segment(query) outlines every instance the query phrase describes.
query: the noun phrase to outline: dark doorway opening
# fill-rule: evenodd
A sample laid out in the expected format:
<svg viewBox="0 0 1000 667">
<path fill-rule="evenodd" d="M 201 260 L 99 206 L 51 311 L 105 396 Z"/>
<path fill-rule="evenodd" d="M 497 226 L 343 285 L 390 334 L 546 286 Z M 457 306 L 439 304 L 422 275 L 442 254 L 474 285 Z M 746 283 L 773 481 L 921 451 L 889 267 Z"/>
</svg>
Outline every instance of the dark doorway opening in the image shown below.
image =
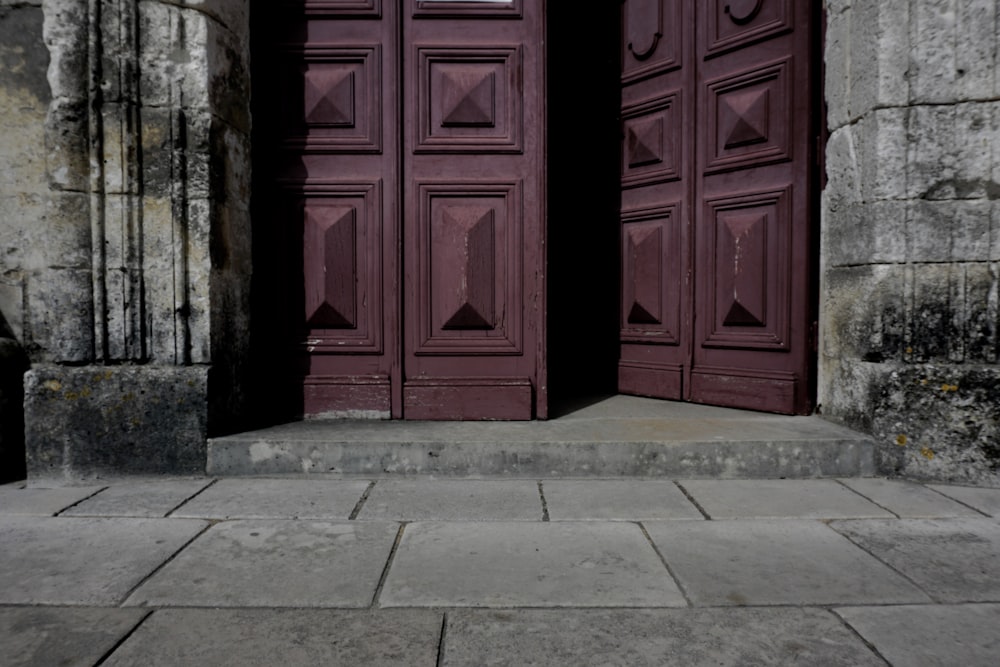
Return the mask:
<svg viewBox="0 0 1000 667">
<path fill-rule="evenodd" d="M 558 416 L 596 399 L 616 393 L 619 292 L 619 237 L 620 127 L 619 42 L 621 9 L 619 3 L 592 3 L 583 12 L 577 3 L 549 2 L 547 20 L 548 102 L 548 365 L 550 416 Z"/>
</svg>

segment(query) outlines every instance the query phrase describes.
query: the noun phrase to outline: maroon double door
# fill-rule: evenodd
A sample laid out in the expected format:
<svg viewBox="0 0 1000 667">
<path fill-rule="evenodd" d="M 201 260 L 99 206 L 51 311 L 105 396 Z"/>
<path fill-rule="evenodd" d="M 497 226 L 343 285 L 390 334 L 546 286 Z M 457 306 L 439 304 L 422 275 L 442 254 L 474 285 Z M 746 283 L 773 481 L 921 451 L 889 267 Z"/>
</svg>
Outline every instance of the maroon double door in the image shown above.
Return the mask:
<svg viewBox="0 0 1000 667">
<path fill-rule="evenodd" d="M 272 28 L 279 150 L 269 170 L 279 193 L 268 214 L 288 255 L 285 294 L 293 326 L 302 410 L 307 414 L 374 415 L 422 419 L 523 419 L 547 417 L 546 345 L 546 297 L 546 228 L 549 203 L 545 186 L 546 156 L 546 75 L 544 14 L 543 0 L 300 0 L 283 2 L 283 21 Z M 808 410 L 809 333 L 810 99 L 809 18 L 801 4 L 790 0 L 625 0 L 622 6 L 622 77 L 621 256 L 609 247 L 607 261 L 621 263 L 619 391 L 626 393 L 790 412 Z"/>
</svg>

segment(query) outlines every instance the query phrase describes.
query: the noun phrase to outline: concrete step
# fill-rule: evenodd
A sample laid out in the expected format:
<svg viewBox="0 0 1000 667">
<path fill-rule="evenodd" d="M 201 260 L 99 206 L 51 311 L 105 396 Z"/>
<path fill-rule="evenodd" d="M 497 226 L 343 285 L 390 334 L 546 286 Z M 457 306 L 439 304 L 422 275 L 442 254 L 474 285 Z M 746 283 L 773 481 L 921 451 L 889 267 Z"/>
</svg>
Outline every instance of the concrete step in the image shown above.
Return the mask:
<svg viewBox="0 0 1000 667">
<path fill-rule="evenodd" d="M 518 422 L 432 422 L 349 420 L 307 420 L 209 440 L 207 474 L 226 476 L 308 473 L 378 476 L 404 474 L 426 474 L 448 476 L 558 477 L 611 477 L 620 476 L 729 479 L 758 478 L 860 477 L 875 475 L 874 446 L 868 437 L 814 416 L 795 417 L 614 395 L 548 421 Z"/>
</svg>

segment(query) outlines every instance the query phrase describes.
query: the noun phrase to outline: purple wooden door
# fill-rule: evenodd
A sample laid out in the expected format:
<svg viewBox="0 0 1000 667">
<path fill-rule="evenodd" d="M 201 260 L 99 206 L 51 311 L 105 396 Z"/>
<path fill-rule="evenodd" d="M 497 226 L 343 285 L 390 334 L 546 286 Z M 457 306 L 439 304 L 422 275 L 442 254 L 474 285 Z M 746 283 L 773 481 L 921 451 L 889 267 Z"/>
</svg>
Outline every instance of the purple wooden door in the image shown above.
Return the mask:
<svg viewBox="0 0 1000 667">
<path fill-rule="evenodd" d="M 546 414 L 543 343 L 543 96 L 541 3 L 528 0 L 302 0 L 286 3 L 288 21 L 278 48 L 284 61 L 281 91 L 284 143 L 277 179 L 284 184 L 284 204 L 276 224 L 284 225 L 291 267 L 289 285 L 305 414 L 371 415 L 427 419 L 525 419 Z"/>
<path fill-rule="evenodd" d="M 539 417 L 546 414 L 542 363 L 544 192 L 543 130 L 542 3 L 537 0 L 455 2 L 409 0 L 403 20 L 403 200 L 405 204 L 402 215 L 404 258 L 403 412 L 408 418 L 464 418 L 531 419 L 535 400 Z"/>
<path fill-rule="evenodd" d="M 623 7 L 622 114 L 622 320 L 619 383 L 621 392 L 788 413 L 808 412 L 810 404 L 812 266 L 810 262 L 814 133 L 810 40 L 812 17 L 808 5 L 787 0 L 625 0 Z"/>
</svg>

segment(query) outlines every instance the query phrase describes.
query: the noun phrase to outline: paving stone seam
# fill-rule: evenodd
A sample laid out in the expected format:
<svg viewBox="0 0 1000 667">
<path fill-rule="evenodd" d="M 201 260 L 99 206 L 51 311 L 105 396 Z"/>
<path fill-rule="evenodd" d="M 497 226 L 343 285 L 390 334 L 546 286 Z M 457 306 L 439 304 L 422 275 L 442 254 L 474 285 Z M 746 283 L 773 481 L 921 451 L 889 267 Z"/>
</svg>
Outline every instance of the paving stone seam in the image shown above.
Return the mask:
<svg viewBox="0 0 1000 667">
<path fill-rule="evenodd" d="M 442 616 L 441 629 L 438 641 L 436 656 L 436 667 L 443 667 L 445 656 L 445 650 L 448 621 L 448 613 L 443 611 Z"/>
<path fill-rule="evenodd" d="M 831 530 L 845 539 L 852 544 L 878 561 L 910 583 L 930 599 L 936 604 L 941 604 L 942 600 L 927 590 L 916 581 L 901 570 L 895 567 L 890 563 L 846 534 L 838 530 L 833 524 L 838 522 L 851 521 L 903 521 L 903 519 L 890 519 L 862 518 L 846 519 L 841 518 L 837 519 L 833 519 L 819 520 Z"/>
<path fill-rule="evenodd" d="M 216 484 L 219 480 L 219 478 L 209 479 L 207 484 L 187 498 L 183 500 L 164 515 L 166 518 L 170 518 L 174 513 Z"/>
<path fill-rule="evenodd" d="M 943 492 L 925 485 L 920 485 L 925 488 L 959 504 L 987 518 L 994 518 L 993 515 L 989 514 L 982 510 L 961 500 L 961 499 L 951 496 Z M 958 487 L 961 488 L 972 488 L 974 489 L 989 488 L 991 487 Z M 949 489 L 955 486 L 957 485 L 949 485 Z M 999 514 L 997 518 L 1000 518 Z"/>
<path fill-rule="evenodd" d="M 693 608 L 694 606 L 690 597 L 687 591 L 660 550 L 650 536 L 644 524 L 640 520 L 633 523 L 635 523 L 663 565 L 667 573 L 671 578 L 681 593 L 687 605 L 687 608 Z"/>
<path fill-rule="evenodd" d="M 695 507 L 702 515 L 705 520 L 711 521 L 713 519 L 708 513 L 687 489 L 683 485 L 679 480 L 671 480 L 673 483 Z"/>
<path fill-rule="evenodd" d="M 205 523 L 202 529 L 178 548 L 175 552 L 165 559 L 149 573 L 128 590 L 118 602 L 117 606 L 122 607 L 132 595 L 142 586 L 181 554 L 185 549 L 220 521 L 193 519 Z"/>
<path fill-rule="evenodd" d="M 402 539 L 405 529 L 409 522 L 400 522 L 395 539 L 375 590 L 369 608 L 373 609 L 380 608 L 379 601 L 381 595 L 390 570 Z"/>
<path fill-rule="evenodd" d="M 89 495 L 59 510 L 50 516 L 57 517 L 62 516 L 62 513 L 67 511 L 94 497 L 111 487 L 109 486 L 103 486 Z"/>
<path fill-rule="evenodd" d="M 542 522 L 550 522 L 550 516 L 546 497 L 545 496 L 543 486 L 543 480 L 538 480 L 537 484 L 542 508 Z"/>
<path fill-rule="evenodd" d="M 851 487 L 843 482 L 841 478 L 834 478 L 834 481 L 842 487 L 859 496 L 868 502 L 893 515 L 894 518 L 901 520 L 902 516 L 888 507 L 867 496 L 858 490 Z"/>
<path fill-rule="evenodd" d="M 885 664 L 892 667 L 892 663 L 880 652 L 874 644 L 865 637 L 845 618 L 838 613 L 836 608 L 831 608 L 826 610 L 843 625 L 849 632 L 855 636 L 879 659 L 885 662 Z M 905 606 L 903 605 L 870 605 L 873 606 Z"/>
<path fill-rule="evenodd" d="M 357 502 L 349 515 L 348 520 L 352 521 L 356 520 L 368 498 L 369 498 L 370 494 L 376 485 L 377 481 L 370 481 L 367 487 Z"/>
<path fill-rule="evenodd" d="M 94 663 L 94 667 L 99 667 L 105 663 L 145 622 L 148 618 L 154 614 L 156 610 L 151 609 L 143 614 L 137 622 L 107 651 Z"/>
</svg>

